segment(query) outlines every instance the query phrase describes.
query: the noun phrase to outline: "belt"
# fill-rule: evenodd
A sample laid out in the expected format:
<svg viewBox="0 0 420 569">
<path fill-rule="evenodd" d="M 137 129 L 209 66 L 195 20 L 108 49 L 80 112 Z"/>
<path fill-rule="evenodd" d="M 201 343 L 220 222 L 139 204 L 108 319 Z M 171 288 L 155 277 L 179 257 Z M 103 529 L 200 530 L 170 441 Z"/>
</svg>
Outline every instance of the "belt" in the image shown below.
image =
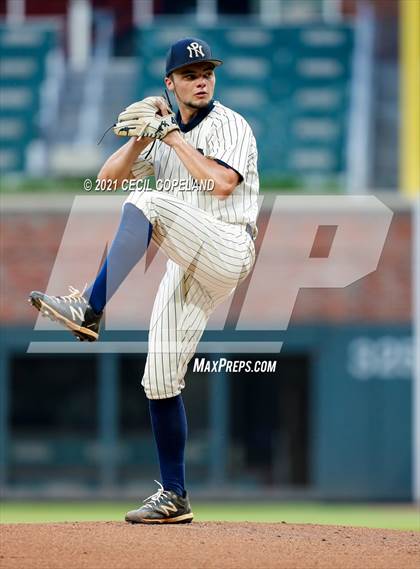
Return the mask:
<svg viewBox="0 0 420 569">
<path fill-rule="evenodd" d="M 251 237 L 254 241 L 254 234 L 252 226 L 248 223 L 245 228 L 247 233 L 251 236 Z"/>
</svg>

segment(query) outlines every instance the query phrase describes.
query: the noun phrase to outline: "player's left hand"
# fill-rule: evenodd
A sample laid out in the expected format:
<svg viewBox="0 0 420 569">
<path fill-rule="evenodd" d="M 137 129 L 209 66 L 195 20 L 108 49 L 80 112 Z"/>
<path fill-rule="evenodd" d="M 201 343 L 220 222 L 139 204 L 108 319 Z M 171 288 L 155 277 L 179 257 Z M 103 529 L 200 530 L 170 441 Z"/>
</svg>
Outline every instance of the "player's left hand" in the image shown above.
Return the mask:
<svg viewBox="0 0 420 569">
<path fill-rule="evenodd" d="M 179 130 L 174 113 L 170 111 L 163 97 L 148 97 L 141 101 L 134 103 L 128 107 L 119 115 L 117 123 L 113 128 L 115 134 L 119 136 L 127 136 L 141 138 L 163 139 L 169 133 L 175 130 Z"/>
</svg>

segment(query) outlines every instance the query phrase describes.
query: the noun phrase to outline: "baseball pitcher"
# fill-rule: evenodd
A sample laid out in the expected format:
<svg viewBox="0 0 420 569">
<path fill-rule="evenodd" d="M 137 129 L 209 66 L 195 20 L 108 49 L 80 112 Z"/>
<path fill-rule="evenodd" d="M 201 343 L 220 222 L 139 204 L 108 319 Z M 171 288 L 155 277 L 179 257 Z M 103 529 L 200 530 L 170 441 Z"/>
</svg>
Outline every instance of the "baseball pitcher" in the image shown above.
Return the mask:
<svg viewBox="0 0 420 569">
<path fill-rule="evenodd" d="M 156 296 L 150 322 L 148 352 L 142 383 L 149 401 L 152 426 L 158 452 L 161 477 L 158 491 L 144 501 L 144 505 L 126 514 L 126 521 L 136 523 L 186 523 L 192 521 L 193 515 L 185 487 L 184 451 L 187 435 L 187 421 L 181 393 L 188 364 L 194 354 L 209 318 L 216 306 L 232 294 L 236 287 L 249 274 L 255 259 L 254 241 L 256 234 L 257 200 L 259 188 L 256 142 L 250 127 L 242 116 L 213 99 L 215 84 L 215 68 L 223 62 L 214 58 L 207 43 L 197 38 L 185 38 L 172 45 L 167 55 L 165 85 L 177 100 L 178 110 L 176 116 L 163 97 L 149 97 L 131 105 L 120 114 L 114 129 L 115 135 L 129 137 L 128 142 L 108 158 L 99 173 L 99 179 L 115 181 L 123 186 L 126 181 L 140 180 L 153 175 L 156 181 L 156 189 L 150 192 L 140 188 L 130 193 L 124 204 L 120 224 L 107 256 L 94 282 L 81 293 L 71 286 L 69 295 L 53 296 L 38 292 L 30 293 L 30 302 L 45 315 L 65 326 L 80 340 L 94 341 L 98 339 L 101 318 L 106 304 L 132 269 L 144 255 L 152 239 L 168 256 L 167 267 Z"/>
</svg>

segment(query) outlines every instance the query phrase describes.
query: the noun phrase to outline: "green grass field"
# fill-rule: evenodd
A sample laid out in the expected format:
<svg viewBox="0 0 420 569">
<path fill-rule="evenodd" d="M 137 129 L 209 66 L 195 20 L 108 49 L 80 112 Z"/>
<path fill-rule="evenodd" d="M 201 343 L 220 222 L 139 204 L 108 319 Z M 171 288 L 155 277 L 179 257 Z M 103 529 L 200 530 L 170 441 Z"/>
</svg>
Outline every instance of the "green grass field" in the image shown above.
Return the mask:
<svg viewBox="0 0 420 569">
<path fill-rule="evenodd" d="M 420 514 L 418 508 L 408 505 L 376 505 L 305 503 L 236 503 L 221 503 L 193 502 L 193 508 L 196 521 L 238 521 L 304 523 L 317 524 L 364 526 L 374 528 L 382 528 L 420 531 Z M 25 522 L 29 523 L 76 521 L 100 521 L 123 520 L 125 511 L 132 509 L 135 504 L 126 502 L 47 502 L 6 502 L 0 505 L 0 523 L 16 523 Z"/>
</svg>

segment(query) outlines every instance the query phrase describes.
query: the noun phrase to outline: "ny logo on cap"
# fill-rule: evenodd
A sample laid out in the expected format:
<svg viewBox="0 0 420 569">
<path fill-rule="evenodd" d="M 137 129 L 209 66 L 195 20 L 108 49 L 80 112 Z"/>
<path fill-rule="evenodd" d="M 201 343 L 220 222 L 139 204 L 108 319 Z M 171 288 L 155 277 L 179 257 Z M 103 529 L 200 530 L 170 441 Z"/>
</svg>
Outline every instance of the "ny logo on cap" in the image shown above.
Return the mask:
<svg viewBox="0 0 420 569">
<path fill-rule="evenodd" d="M 189 56 L 190 58 L 195 57 L 203 57 L 205 56 L 202 45 L 196 42 L 191 42 L 187 47 L 187 48 L 189 52 Z"/>
</svg>

